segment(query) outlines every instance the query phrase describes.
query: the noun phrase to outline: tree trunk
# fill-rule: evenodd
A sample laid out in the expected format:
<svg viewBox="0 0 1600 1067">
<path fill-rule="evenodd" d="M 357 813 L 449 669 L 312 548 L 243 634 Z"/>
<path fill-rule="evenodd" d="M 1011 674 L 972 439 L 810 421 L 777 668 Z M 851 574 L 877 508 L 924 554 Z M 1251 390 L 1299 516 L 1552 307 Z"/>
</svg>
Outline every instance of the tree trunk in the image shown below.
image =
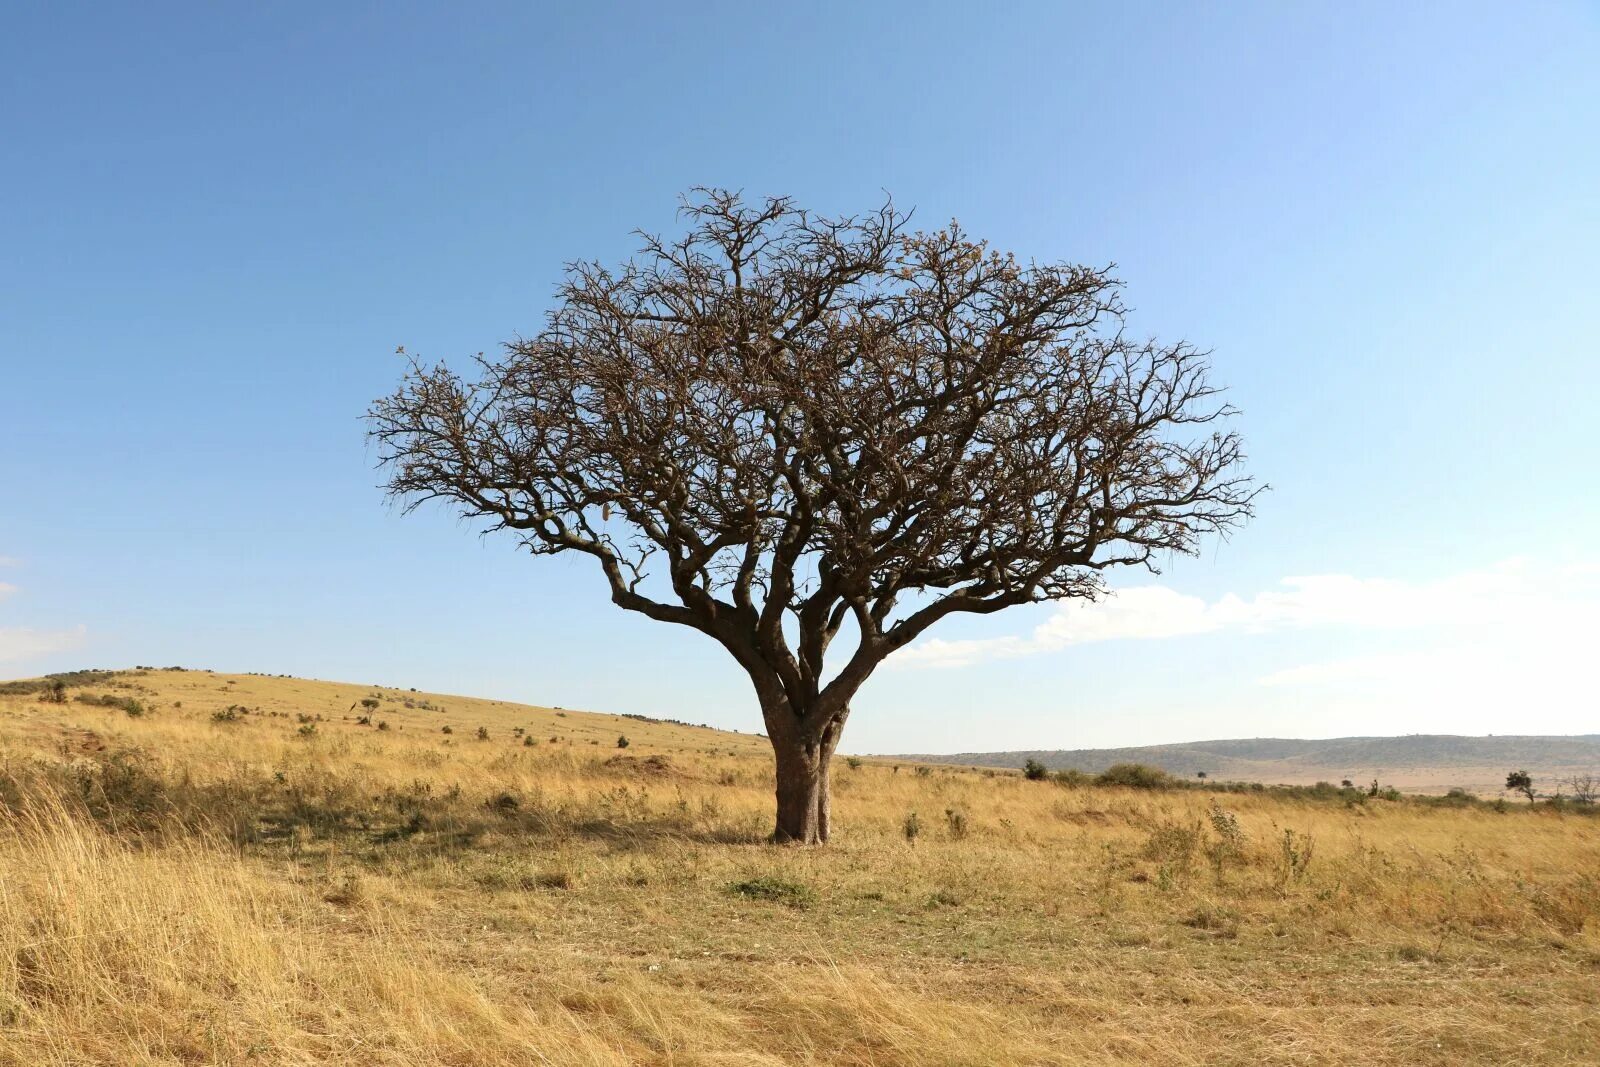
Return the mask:
<svg viewBox="0 0 1600 1067">
<path fill-rule="evenodd" d="M 828 785 L 827 762 L 822 756 L 819 746 L 807 745 L 794 738 L 782 739 L 773 736 L 777 779 L 776 793 L 777 811 L 773 840 L 778 843 L 818 844 L 826 840 L 826 827 L 822 812 L 826 810 Z"/>
<path fill-rule="evenodd" d="M 775 752 L 777 813 L 773 839 L 777 843 L 819 844 L 828 841 L 831 818 L 830 779 L 831 758 L 837 746 L 840 731 L 836 720 L 826 728 L 820 741 L 810 742 L 792 734 L 773 732 L 769 735 Z"/>
</svg>

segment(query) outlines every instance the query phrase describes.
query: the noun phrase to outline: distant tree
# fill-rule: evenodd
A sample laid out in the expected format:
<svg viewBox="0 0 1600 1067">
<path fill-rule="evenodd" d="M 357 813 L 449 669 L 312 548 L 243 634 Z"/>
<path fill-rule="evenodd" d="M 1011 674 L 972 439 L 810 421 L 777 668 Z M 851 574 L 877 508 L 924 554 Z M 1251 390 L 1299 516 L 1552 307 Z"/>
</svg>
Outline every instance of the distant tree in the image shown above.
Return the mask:
<svg viewBox="0 0 1600 1067">
<path fill-rule="evenodd" d="M 1020 262 L 969 238 L 958 226 L 918 233 L 890 203 L 863 217 L 821 218 L 780 197 L 749 205 L 735 193 L 705 189 L 684 202 L 687 232 L 674 239 L 642 234 L 641 259 L 614 269 L 587 262 L 571 265 L 542 331 L 477 360 L 476 381 L 415 359 L 398 390 L 368 413 L 391 495 L 411 508 L 435 498 L 514 536 L 532 553 L 590 556 L 619 607 L 702 632 L 723 646 L 750 678 L 776 756 L 776 841 L 823 842 L 830 832 L 829 768 L 854 696 L 881 662 L 946 617 L 1101 594 L 1103 571 L 1197 551 L 1206 534 L 1224 533 L 1248 517 L 1258 487 L 1239 471 L 1244 452 L 1203 353 L 1187 344 L 1136 340 L 1125 333 L 1119 284 L 1108 268 Z M 841 631 L 853 640 L 841 663 L 825 657 Z"/>
<path fill-rule="evenodd" d="M 1533 780 L 1527 771 L 1518 769 L 1509 773 L 1506 778 L 1505 789 L 1522 793 L 1532 803 L 1535 798 L 1535 792 Z"/>
<path fill-rule="evenodd" d="M 1025 761 L 1023 769 L 1025 778 L 1029 780 L 1043 780 L 1048 777 L 1049 772 L 1047 766 L 1036 759 L 1030 758 Z"/>
<path fill-rule="evenodd" d="M 1574 800 L 1582 804 L 1593 804 L 1600 795 L 1600 778 L 1593 774 L 1575 774 L 1569 778 L 1568 783 L 1572 791 Z"/>
<path fill-rule="evenodd" d="M 1197 771 L 1196 774 L 1198 779 L 1203 780 L 1207 779 L 1207 772 L 1202 770 L 1203 771 Z"/>
</svg>

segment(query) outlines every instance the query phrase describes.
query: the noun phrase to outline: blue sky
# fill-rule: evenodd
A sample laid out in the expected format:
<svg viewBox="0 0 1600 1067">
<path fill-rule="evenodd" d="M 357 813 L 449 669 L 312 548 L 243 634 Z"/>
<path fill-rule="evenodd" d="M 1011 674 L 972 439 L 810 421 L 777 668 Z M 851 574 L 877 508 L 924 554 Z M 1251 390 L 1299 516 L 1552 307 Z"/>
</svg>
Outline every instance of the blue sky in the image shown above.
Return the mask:
<svg viewBox="0 0 1600 1067">
<path fill-rule="evenodd" d="M 0 677 L 89 665 L 178 664 L 394 684 L 760 728 L 746 681 L 709 640 L 617 611 L 583 561 L 533 560 L 435 510 L 404 518 L 382 500 L 359 415 L 402 371 L 394 348 L 455 360 L 537 329 L 564 261 L 629 256 L 634 228 L 671 228 L 677 193 L 699 183 L 786 195 L 825 213 L 870 208 L 886 189 L 930 227 L 950 218 L 1024 257 L 1119 263 L 1138 330 L 1214 348 L 1217 377 L 1231 386 L 1256 473 L 1273 486 L 1254 523 L 1201 557 L 1117 580 L 1130 594 L 1089 612 L 1040 607 L 951 624 L 885 668 L 859 696 L 844 747 L 871 752 L 1140 744 L 1221 736 L 1600 731 L 1591 660 L 1600 594 L 1600 444 L 1600 9 L 1593 4 L 1443 5 L 792 5 L 758 16 L 749 5 L 587 5 L 150 5 L 8 4 L 0 30 Z"/>
</svg>

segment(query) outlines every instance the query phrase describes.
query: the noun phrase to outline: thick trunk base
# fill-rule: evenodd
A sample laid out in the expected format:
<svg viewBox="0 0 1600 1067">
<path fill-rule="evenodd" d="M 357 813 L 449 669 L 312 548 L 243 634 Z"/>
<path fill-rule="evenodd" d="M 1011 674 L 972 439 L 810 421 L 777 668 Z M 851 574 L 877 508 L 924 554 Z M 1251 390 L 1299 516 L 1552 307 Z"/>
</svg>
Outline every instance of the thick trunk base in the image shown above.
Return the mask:
<svg viewBox="0 0 1600 1067">
<path fill-rule="evenodd" d="M 829 766 L 831 758 L 831 746 L 806 746 L 798 744 L 783 744 L 774 739 L 777 775 L 777 817 L 772 839 L 775 843 L 820 844 L 829 840 L 831 809 L 829 790 Z"/>
</svg>

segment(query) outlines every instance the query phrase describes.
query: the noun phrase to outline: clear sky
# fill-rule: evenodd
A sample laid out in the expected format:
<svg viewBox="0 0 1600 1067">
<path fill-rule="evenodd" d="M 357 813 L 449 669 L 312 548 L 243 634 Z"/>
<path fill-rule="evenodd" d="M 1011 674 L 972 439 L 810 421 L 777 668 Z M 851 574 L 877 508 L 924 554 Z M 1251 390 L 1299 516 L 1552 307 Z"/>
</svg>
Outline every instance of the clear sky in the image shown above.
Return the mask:
<svg viewBox="0 0 1600 1067">
<path fill-rule="evenodd" d="M 586 561 L 533 560 L 436 510 L 405 518 L 384 504 L 359 416 L 401 373 L 395 348 L 453 360 L 538 328 L 564 261 L 630 255 L 633 228 L 671 229 L 677 194 L 698 183 L 788 195 L 824 213 L 867 209 L 887 190 L 931 227 L 949 218 L 1025 257 L 1119 263 L 1137 330 L 1212 348 L 1268 494 L 1254 523 L 1200 557 L 1116 579 L 1124 592 L 1096 609 L 1039 607 L 954 623 L 889 663 L 859 696 L 844 747 L 859 752 L 1133 745 L 1224 736 L 1600 731 L 1594 671 L 1600 576 L 1600 5 L 1574 4 L 916 4 L 752 5 L 11 3 L 0 23 L 0 678 L 85 666 L 176 664 L 410 686 L 760 729 L 747 681 L 708 639 L 613 609 Z"/>
</svg>

